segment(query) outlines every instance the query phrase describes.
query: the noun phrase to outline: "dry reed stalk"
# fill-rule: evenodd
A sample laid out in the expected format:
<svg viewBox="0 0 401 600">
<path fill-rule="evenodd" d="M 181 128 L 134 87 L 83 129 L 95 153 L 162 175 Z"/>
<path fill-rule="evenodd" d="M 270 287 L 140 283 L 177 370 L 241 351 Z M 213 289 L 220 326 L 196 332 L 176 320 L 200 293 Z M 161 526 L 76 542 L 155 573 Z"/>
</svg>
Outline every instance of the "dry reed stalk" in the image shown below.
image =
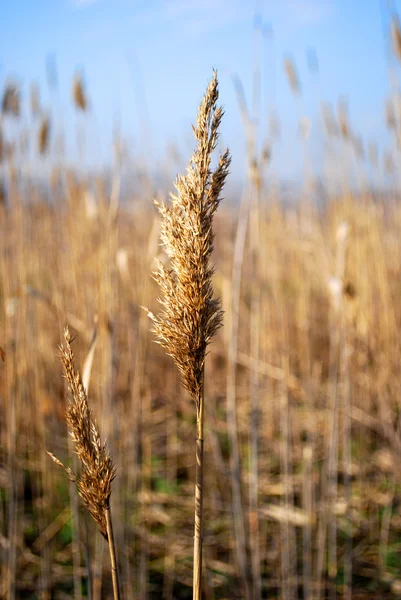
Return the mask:
<svg viewBox="0 0 401 600">
<path fill-rule="evenodd" d="M 7 534 L 9 547 L 7 553 L 0 562 L 4 564 L 4 576 L 0 585 L 0 596 L 12 600 L 18 597 L 18 581 L 17 556 L 19 545 L 22 539 L 21 534 L 21 510 L 18 500 L 18 495 L 21 488 L 21 472 L 18 467 L 19 433 L 23 408 L 22 399 L 22 387 L 19 381 L 24 370 L 24 364 L 26 360 L 22 347 L 27 344 L 26 331 L 26 326 L 22 327 L 23 318 L 26 307 L 26 303 L 21 303 L 17 310 L 5 319 L 2 333 L 5 337 L 5 344 L 9 339 L 14 339 L 21 350 L 5 361 L 5 372 L 2 372 L 7 391 L 5 398 L 6 433 L 2 440 L 2 446 L 5 450 L 4 463 L 7 467 L 7 484 L 9 497 L 7 511 Z M 4 298 L 12 298 L 12 288 L 16 282 L 20 283 L 26 276 L 27 269 L 26 244 L 26 238 L 23 234 L 24 228 L 23 213 L 14 180 L 9 180 L 9 188 L 12 195 L 14 214 L 12 220 L 9 214 L 2 215 L 2 226 L 7 233 L 13 227 L 16 234 L 13 258 L 15 262 L 13 272 L 10 271 L 4 258 L 4 252 L 7 247 L 2 239 L 1 247 L 3 259 L 1 265 L 2 269 L 1 276 Z M 19 269 L 14 269 L 17 264 Z"/>
<path fill-rule="evenodd" d="M 240 448 L 237 414 L 237 392 L 236 392 L 240 311 L 241 285 L 246 242 L 251 209 L 255 204 L 253 200 L 254 191 L 254 183 L 260 179 L 256 157 L 256 130 L 247 107 L 244 90 L 240 79 L 236 76 L 233 80 L 247 141 L 248 179 L 241 201 L 234 245 L 231 285 L 231 307 L 227 372 L 227 425 L 230 442 L 230 461 L 232 496 L 232 509 L 234 524 L 236 558 L 244 596 L 246 600 L 253 598 L 253 592 L 251 584 L 255 573 L 255 558 L 251 568 L 247 555 L 248 540 L 249 536 L 246 527 L 242 495 Z M 257 529 L 257 520 L 251 514 L 254 509 L 251 500 L 250 515 L 250 520 L 255 524 L 253 530 Z M 255 383 L 255 357 L 251 358 L 252 378 Z M 250 496 L 255 489 L 255 478 L 251 477 Z M 254 107 L 258 106 L 254 98 Z M 258 464 L 253 460 L 253 467 Z"/>
<path fill-rule="evenodd" d="M 393 156 L 391 152 L 392 151 L 388 151 L 384 154 L 383 161 L 383 167 L 386 174 L 393 174 L 395 170 L 395 164 Z"/>
<path fill-rule="evenodd" d="M 336 121 L 333 110 L 330 104 L 322 103 L 321 108 L 322 112 L 322 116 L 323 122 L 327 136 L 331 138 L 338 136 L 338 129 Z"/>
<path fill-rule="evenodd" d="M 311 301 L 311 283 L 309 277 L 302 277 L 299 283 L 300 287 L 299 298 L 299 313 L 297 321 L 300 336 L 301 352 L 300 368 L 304 387 L 306 391 L 305 404 L 310 414 L 309 419 L 313 426 L 305 429 L 304 440 L 300 442 L 302 446 L 302 486 L 301 505 L 307 518 L 302 531 L 302 574 L 303 596 L 306 600 L 312 600 L 312 558 L 313 554 L 312 539 L 312 525 L 314 517 L 314 493 L 313 474 L 315 450 L 314 435 L 315 426 L 314 417 L 315 412 L 313 399 L 315 374 L 312 366 L 310 338 L 311 338 L 309 308 Z M 315 215 L 312 213 L 310 216 L 312 220 Z"/>
<path fill-rule="evenodd" d="M 251 266 L 252 272 L 250 326 L 250 340 L 251 370 L 250 375 L 249 446 L 249 544 L 251 549 L 252 593 L 253 600 L 260 600 L 262 595 L 261 559 L 260 542 L 259 499 L 259 466 L 258 462 L 260 405 L 260 379 L 258 365 L 260 361 L 261 301 L 260 236 L 260 205 L 262 174 L 262 167 L 268 163 L 269 152 L 265 153 L 266 139 L 259 158 L 254 158 L 253 168 L 249 170 L 250 186 L 249 213 Z M 260 60 L 261 50 L 257 42 L 261 43 L 260 29 L 256 21 L 254 28 L 255 48 L 254 58 L 253 93 L 253 120 L 256 129 L 260 120 L 261 80 Z"/>
<path fill-rule="evenodd" d="M 328 281 L 332 309 L 330 317 L 330 347 L 328 394 L 329 415 L 327 424 L 329 444 L 327 457 L 322 476 L 320 516 L 317 534 L 318 550 L 315 575 L 317 582 L 316 597 L 320 599 L 322 592 L 322 588 L 326 543 L 327 539 L 327 567 L 329 581 L 333 584 L 338 573 L 337 552 L 337 519 L 334 508 L 338 495 L 338 471 L 340 432 L 341 386 L 341 368 L 345 368 L 346 357 L 345 338 L 343 323 L 343 295 L 346 258 L 347 239 L 349 232 L 349 226 L 347 222 L 343 222 L 338 228 L 336 234 L 337 243 L 335 276 Z M 349 443 L 346 436 L 349 429 L 349 423 L 344 416 L 344 428 L 342 440 L 344 457 L 348 460 L 350 455 Z M 344 414 L 349 411 L 349 398 L 347 392 L 342 399 Z M 350 590 L 349 573 L 345 563 L 346 589 L 348 594 Z M 345 475 L 345 494 L 349 495 L 349 482 Z M 349 383 L 348 378 L 344 377 L 344 392 L 348 389 Z M 335 587 L 331 587 L 330 597 L 333 597 Z"/>
<path fill-rule="evenodd" d="M 32 117 L 36 117 L 41 114 L 41 110 L 40 93 L 38 84 L 34 81 L 31 85 L 30 90 L 30 105 Z"/>
<path fill-rule="evenodd" d="M 148 313 L 154 323 L 153 330 L 159 342 L 174 360 L 179 370 L 183 384 L 195 402 L 197 423 L 194 549 L 193 599 L 201 600 L 203 507 L 204 399 L 205 361 L 207 347 L 211 339 L 222 324 L 222 313 L 220 300 L 213 298 L 211 255 L 213 250 L 213 216 L 220 202 L 220 195 L 229 171 L 230 157 L 228 148 L 221 157 L 215 170 L 211 171 L 211 158 L 218 141 L 218 131 L 224 111 L 217 107 L 218 93 L 217 74 L 215 70 L 199 108 L 196 125 L 192 128 L 198 145 L 189 162 L 186 175 L 179 176 L 175 183 L 177 194 L 171 194 L 172 205 L 156 203 L 162 216 L 161 239 L 170 261 L 169 269 L 164 267 L 159 261 L 155 278 L 161 289 L 161 300 L 162 310 L 158 316 Z"/>
<path fill-rule="evenodd" d="M 259 205 L 263 169 L 270 161 L 271 147 L 266 139 L 257 157 L 257 127 L 259 122 L 261 86 L 260 77 L 259 45 L 260 23 L 256 20 L 254 29 L 255 45 L 253 85 L 253 115 L 251 119 L 246 103 L 244 90 L 240 80 L 236 75 L 233 79 L 247 140 L 248 178 L 247 187 L 242 199 L 236 236 L 232 277 L 230 335 L 227 375 L 227 424 L 229 432 L 231 448 L 231 467 L 234 525 L 235 529 L 237 558 L 245 598 L 260 599 L 261 593 L 260 546 L 258 504 L 259 475 L 258 470 L 258 455 L 259 433 L 258 429 L 259 411 L 259 372 L 261 304 L 260 293 L 259 221 L 260 217 Z M 250 468 L 249 481 L 249 512 L 248 516 L 249 532 L 246 531 L 241 494 L 241 471 L 237 420 L 236 391 L 236 368 L 239 361 L 238 347 L 239 311 L 242 270 L 248 226 L 248 220 L 250 225 L 250 248 L 252 273 L 250 331 L 250 370 L 249 457 Z M 252 548 L 251 561 L 247 560 L 246 551 L 248 545 Z"/>
<path fill-rule="evenodd" d="M 395 131 L 397 127 L 396 115 L 395 113 L 393 101 L 390 99 L 388 99 L 385 106 L 385 120 L 387 128 L 392 131 Z"/>
<path fill-rule="evenodd" d="M 116 174 L 113 167 L 113 181 L 111 193 L 111 198 L 99 180 L 95 194 L 97 205 L 98 217 L 94 224 L 107 242 L 101 245 L 99 250 L 101 258 L 98 274 L 99 282 L 97 303 L 99 314 L 99 345 L 101 349 L 99 382 L 102 393 L 102 412 L 103 418 L 101 424 L 102 430 L 112 452 L 117 452 L 117 443 L 121 436 L 120 428 L 122 420 L 119 416 L 121 405 L 112 405 L 116 387 L 116 371 L 115 367 L 117 363 L 116 346 L 116 321 L 118 294 L 118 287 L 117 282 L 118 274 L 115 259 L 118 246 L 118 239 L 119 233 L 116 220 L 119 198 L 119 190 L 115 188 Z M 121 501 L 115 504 L 114 514 L 115 522 L 114 537 L 119 548 L 123 548 L 123 525 L 124 521 L 120 512 L 121 508 Z M 95 555 L 95 561 L 99 567 L 97 572 L 101 574 L 103 561 L 103 550 L 102 545 L 98 543 Z M 114 497 L 121 499 L 121 476 L 114 485 Z M 96 593 L 100 592 L 100 586 L 96 585 Z"/>
<path fill-rule="evenodd" d="M 290 400 L 288 390 L 288 383 L 290 372 L 289 356 L 287 334 L 288 325 L 281 309 L 280 326 L 283 332 L 283 343 L 286 348 L 281 357 L 282 368 L 285 374 L 280 386 L 280 400 L 279 413 L 281 442 L 280 447 L 280 471 L 284 485 L 284 492 L 281 503 L 285 516 L 284 520 L 280 527 L 281 531 L 281 557 L 282 589 L 283 597 L 287 600 L 294 600 L 297 596 L 298 581 L 297 574 L 297 549 L 295 527 L 288 517 L 294 504 L 292 446 L 293 435 L 291 426 L 290 409 Z"/>
<path fill-rule="evenodd" d="M 272 141 L 276 141 L 280 139 L 281 133 L 281 124 L 279 116 L 275 111 L 272 111 L 269 118 L 268 128 L 269 136 L 270 137 Z"/>
<path fill-rule="evenodd" d="M 250 407 L 249 426 L 250 430 L 249 467 L 249 537 L 252 550 L 251 557 L 251 562 L 254 600 L 260 600 L 262 596 L 261 584 L 260 553 L 260 528 L 258 508 L 259 492 L 259 476 L 258 459 L 259 437 L 260 401 L 260 380 L 258 368 L 260 357 L 261 306 L 260 259 L 260 173 L 257 167 L 252 183 L 252 187 L 250 211 L 250 230 L 251 236 L 250 245 L 253 279 L 251 290 L 250 337 L 251 366 L 250 383 Z"/>
<path fill-rule="evenodd" d="M 106 444 L 101 442 L 100 434 L 96 423 L 93 419 L 88 403 L 86 391 L 83 385 L 80 373 L 75 370 L 71 345 L 73 340 L 67 326 L 64 332 L 65 345 L 60 347 L 60 357 L 71 395 L 66 412 L 66 420 L 76 453 L 81 463 L 81 473 L 77 475 L 52 454 L 48 452 L 53 461 L 64 469 L 70 480 L 76 484 L 77 490 L 82 499 L 85 506 L 95 521 L 101 534 L 108 541 L 111 561 L 114 599 L 118 600 L 120 596 L 115 548 L 110 508 L 111 485 L 116 475 L 116 469 L 111 458 Z"/>
<path fill-rule="evenodd" d="M 0 165 L 3 160 L 5 155 L 5 142 L 3 134 L 1 128 L 0 129 Z"/>
<path fill-rule="evenodd" d="M 368 145 L 368 158 L 371 165 L 375 168 L 377 168 L 379 163 L 378 158 L 378 148 L 376 143 L 371 141 Z"/>
<path fill-rule="evenodd" d="M 246 550 L 247 540 L 241 486 L 241 468 L 239 435 L 237 419 L 237 371 L 239 332 L 241 285 L 249 216 L 249 207 L 247 195 L 244 193 L 241 203 L 234 245 L 233 258 L 231 292 L 231 311 L 227 371 L 227 425 L 230 442 L 230 462 L 232 497 L 232 508 L 234 523 L 236 557 L 245 599 L 248 600 L 252 597 L 249 582 L 249 568 Z"/>
</svg>

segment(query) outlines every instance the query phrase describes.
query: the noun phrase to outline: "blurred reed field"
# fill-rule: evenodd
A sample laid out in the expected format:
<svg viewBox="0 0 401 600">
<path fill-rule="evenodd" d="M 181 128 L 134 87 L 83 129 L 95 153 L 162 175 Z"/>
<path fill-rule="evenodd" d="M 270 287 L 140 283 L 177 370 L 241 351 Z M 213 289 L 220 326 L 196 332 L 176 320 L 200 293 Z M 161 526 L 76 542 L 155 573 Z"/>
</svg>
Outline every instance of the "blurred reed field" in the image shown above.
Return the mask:
<svg viewBox="0 0 401 600">
<path fill-rule="evenodd" d="M 207 600 L 401 598 L 401 420 L 401 203 L 398 189 L 372 189 L 361 164 L 362 140 L 354 134 L 344 101 L 335 110 L 324 104 L 322 117 L 326 132 L 324 143 L 333 146 L 343 176 L 339 193 L 330 195 L 323 179 L 319 202 L 306 174 L 297 203 L 284 202 L 269 165 L 279 124 L 272 118 L 273 133 L 259 144 L 258 120 L 249 114 L 240 79 L 233 77 L 246 131 L 248 176 L 239 205 L 226 195 L 214 218 L 213 286 L 224 310 L 223 323 L 209 347 L 204 385 L 203 597 Z M 54 136 L 59 127 L 52 112 L 42 108 L 39 88 L 33 84 L 29 101 L 34 127 L 26 132 L 19 115 L 28 102 L 17 83 L 8 81 L 2 93 L 0 132 L 0 571 L 0 597 L 10 599 L 113 599 L 112 575 L 107 543 L 84 508 L 75 486 L 49 458 L 46 449 L 75 472 L 81 472 L 74 438 L 68 436 L 66 422 L 68 394 L 58 354 L 65 325 L 69 325 L 76 369 L 80 371 L 92 413 L 115 466 L 111 508 L 122 599 L 192 599 L 196 416 L 195 402 L 183 388 L 172 360 L 155 342 L 145 307 L 157 315 L 160 290 L 151 275 L 157 268 L 155 257 L 168 269 L 160 238 L 160 219 L 151 200 L 162 193 L 148 168 L 121 203 L 121 144 L 116 134 L 112 177 L 88 176 L 65 166 Z M 401 106 L 397 94 L 385 106 L 386 125 L 394 134 L 394 152 L 380 157 L 373 142 L 367 148 L 365 159 L 384 172 L 396 172 L 400 162 Z M 91 104 L 81 74 L 71 84 L 78 129 L 84 124 Z M 31 153 L 54 160 L 45 180 L 23 171 L 26 142 Z M 295 96 L 303 93 L 294 61 L 285 57 L 283 67 Z M 401 59 L 401 33 L 395 18 L 390 33 L 395 58 Z M 307 148 L 309 121 L 300 117 L 300 134 Z M 255 65 L 254 88 L 257 99 L 260 69 Z M 350 183 L 350 164 L 358 179 L 358 187 Z"/>
</svg>

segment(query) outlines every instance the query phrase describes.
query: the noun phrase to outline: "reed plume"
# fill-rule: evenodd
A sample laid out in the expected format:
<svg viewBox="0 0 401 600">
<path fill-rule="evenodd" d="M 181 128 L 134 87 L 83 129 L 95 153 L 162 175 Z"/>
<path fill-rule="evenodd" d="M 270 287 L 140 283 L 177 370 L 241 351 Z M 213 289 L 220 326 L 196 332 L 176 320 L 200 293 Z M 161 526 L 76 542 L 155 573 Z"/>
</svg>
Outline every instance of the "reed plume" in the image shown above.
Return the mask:
<svg viewBox="0 0 401 600">
<path fill-rule="evenodd" d="M 13 82 L 9 82 L 6 86 L 3 93 L 1 104 L 1 108 L 3 115 L 11 115 L 15 117 L 20 117 L 20 90 L 18 85 Z"/>
<path fill-rule="evenodd" d="M 393 51 L 398 60 L 401 62 L 401 29 L 399 20 L 397 16 L 394 16 L 391 25 L 391 36 Z"/>
<path fill-rule="evenodd" d="M 222 313 L 220 300 L 213 297 L 212 277 L 214 270 L 209 261 L 213 250 L 213 216 L 221 200 L 220 195 L 227 176 L 231 159 L 228 148 L 220 158 L 215 170 L 211 171 L 211 158 L 218 140 L 218 131 L 224 111 L 217 107 L 218 93 L 217 74 L 215 70 L 199 108 L 196 125 L 193 130 L 198 145 L 190 159 L 186 174 L 178 177 L 175 183 L 176 193 L 171 195 L 170 206 L 156 202 L 162 217 L 161 228 L 161 241 L 170 260 L 169 268 L 165 268 L 159 261 L 155 278 L 161 289 L 160 301 L 162 309 L 158 316 L 148 313 L 153 321 L 153 329 L 158 341 L 174 360 L 180 372 L 182 383 L 195 401 L 197 418 L 195 512 L 194 555 L 194 578 L 193 599 L 201 599 L 202 539 L 204 407 L 204 366 L 207 347 L 211 339 L 222 324 Z"/>
<path fill-rule="evenodd" d="M 351 129 L 349 119 L 347 102 L 343 99 L 341 99 L 338 104 L 337 109 L 337 113 L 340 130 L 341 135 L 344 140 L 349 140 L 351 136 Z"/>
<path fill-rule="evenodd" d="M 38 135 L 38 144 L 39 154 L 44 155 L 47 151 L 49 146 L 50 134 L 50 120 L 48 116 L 47 116 L 42 119 L 40 125 Z"/>
<path fill-rule="evenodd" d="M 74 79 L 73 84 L 72 93 L 74 105 L 83 112 L 87 111 L 88 103 L 83 79 L 81 75 L 77 74 Z"/>
<path fill-rule="evenodd" d="M 64 331 L 65 345 L 60 346 L 60 358 L 68 384 L 70 396 L 66 412 L 66 421 L 74 446 L 75 451 L 81 463 L 81 472 L 77 475 L 71 468 L 66 466 L 50 452 L 47 453 L 57 465 L 62 467 L 71 481 L 75 483 L 79 494 L 85 506 L 95 521 L 100 532 L 109 544 L 112 568 L 114 596 L 115 600 L 120 598 L 119 591 L 117 567 L 110 508 L 111 485 L 116 475 L 116 469 L 110 456 L 106 443 L 102 443 L 98 427 L 89 407 L 86 391 L 79 372 L 75 370 L 73 353 L 71 346 L 73 340 L 67 326 Z"/>
<path fill-rule="evenodd" d="M 284 70 L 289 84 L 291 89 L 294 94 L 300 94 L 301 88 L 299 79 L 297 71 L 294 63 L 289 57 L 284 60 Z"/>
</svg>

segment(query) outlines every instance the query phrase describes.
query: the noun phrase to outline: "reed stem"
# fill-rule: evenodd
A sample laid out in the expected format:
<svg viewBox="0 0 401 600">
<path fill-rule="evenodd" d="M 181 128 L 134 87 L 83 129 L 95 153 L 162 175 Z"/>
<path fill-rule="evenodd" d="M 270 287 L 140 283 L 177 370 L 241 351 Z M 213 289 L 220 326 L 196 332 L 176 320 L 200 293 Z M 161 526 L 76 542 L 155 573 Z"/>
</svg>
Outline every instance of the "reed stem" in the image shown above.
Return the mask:
<svg viewBox="0 0 401 600">
<path fill-rule="evenodd" d="M 193 600 L 201 600 L 202 594 L 202 559 L 203 527 L 203 497 L 204 449 L 204 402 L 203 385 L 197 403 L 198 408 L 197 413 L 197 428 L 196 451 L 195 495 L 195 513 L 194 536 L 194 555 L 193 578 Z"/>
<path fill-rule="evenodd" d="M 106 523 L 107 529 L 108 543 L 110 554 L 112 575 L 113 593 L 114 600 L 121 600 L 118 569 L 116 553 L 113 530 L 111 513 L 110 506 L 108 506 L 105 511 Z"/>
</svg>

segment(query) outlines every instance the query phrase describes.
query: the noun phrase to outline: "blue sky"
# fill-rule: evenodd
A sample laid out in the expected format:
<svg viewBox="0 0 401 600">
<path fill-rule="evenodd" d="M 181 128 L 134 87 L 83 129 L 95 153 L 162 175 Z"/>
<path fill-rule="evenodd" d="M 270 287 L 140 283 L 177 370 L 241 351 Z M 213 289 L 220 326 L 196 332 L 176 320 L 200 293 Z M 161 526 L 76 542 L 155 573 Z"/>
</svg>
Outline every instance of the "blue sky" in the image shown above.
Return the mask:
<svg viewBox="0 0 401 600">
<path fill-rule="evenodd" d="M 273 169 L 284 178 L 298 178 L 302 170 L 301 146 L 297 134 L 297 122 L 302 115 L 312 119 L 311 149 L 312 163 L 318 168 L 323 146 L 320 122 L 320 104 L 322 100 L 336 104 L 339 97 L 347 96 L 352 125 L 367 140 L 376 139 L 383 148 L 392 144 L 384 131 L 383 106 L 390 89 L 388 67 L 395 62 L 390 58 L 384 32 L 389 17 L 383 7 L 384 0 L 194 0 L 16 0 L 2 3 L 0 26 L 0 85 L 10 76 L 18 78 L 27 96 L 31 81 L 39 81 L 44 107 L 56 104 L 72 139 L 77 120 L 70 103 L 72 78 L 77 69 L 83 69 L 91 104 L 91 112 L 87 125 L 87 160 L 104 165 L 110 156 L 110 143 L 113 121 L 117 118 L 134 154 L 141 153 L 161 160 L 169 142 L 176 142 L 185 154 L 192 147 L 190 126 L 203 91 L 214 66 L 219 71 L 221 98 L 226 114 L 222 130 L 222 142 L 230 146 L 234 158 L 233 169 L 239 175 L 244 169 L 244 133 L 230 74 L 235 73 L 241 78 L 250 106 L 255 48 L 254 16 L 260 14 L 266 36 L 260 38 L 258 55 L 262 66 L 262 95 L 260 133 L 266 131 L 264 117 L 274 107 L 281 119 L 281 137 L 273 149 Z M 297 65 L 303 93 L 297 99 L 292 95 L 282 68 L 284 55 L 291 57 Z M 46 88 L 46 56 L 55 56 L 60 90 L 56 96 Z M 319 75 L 308 72 L 306 55 L 312 48 L 316 53 L 319 65 Z M 70 144 L 70 155 L 74 159 L 74 145 Z"/>
</svg>

